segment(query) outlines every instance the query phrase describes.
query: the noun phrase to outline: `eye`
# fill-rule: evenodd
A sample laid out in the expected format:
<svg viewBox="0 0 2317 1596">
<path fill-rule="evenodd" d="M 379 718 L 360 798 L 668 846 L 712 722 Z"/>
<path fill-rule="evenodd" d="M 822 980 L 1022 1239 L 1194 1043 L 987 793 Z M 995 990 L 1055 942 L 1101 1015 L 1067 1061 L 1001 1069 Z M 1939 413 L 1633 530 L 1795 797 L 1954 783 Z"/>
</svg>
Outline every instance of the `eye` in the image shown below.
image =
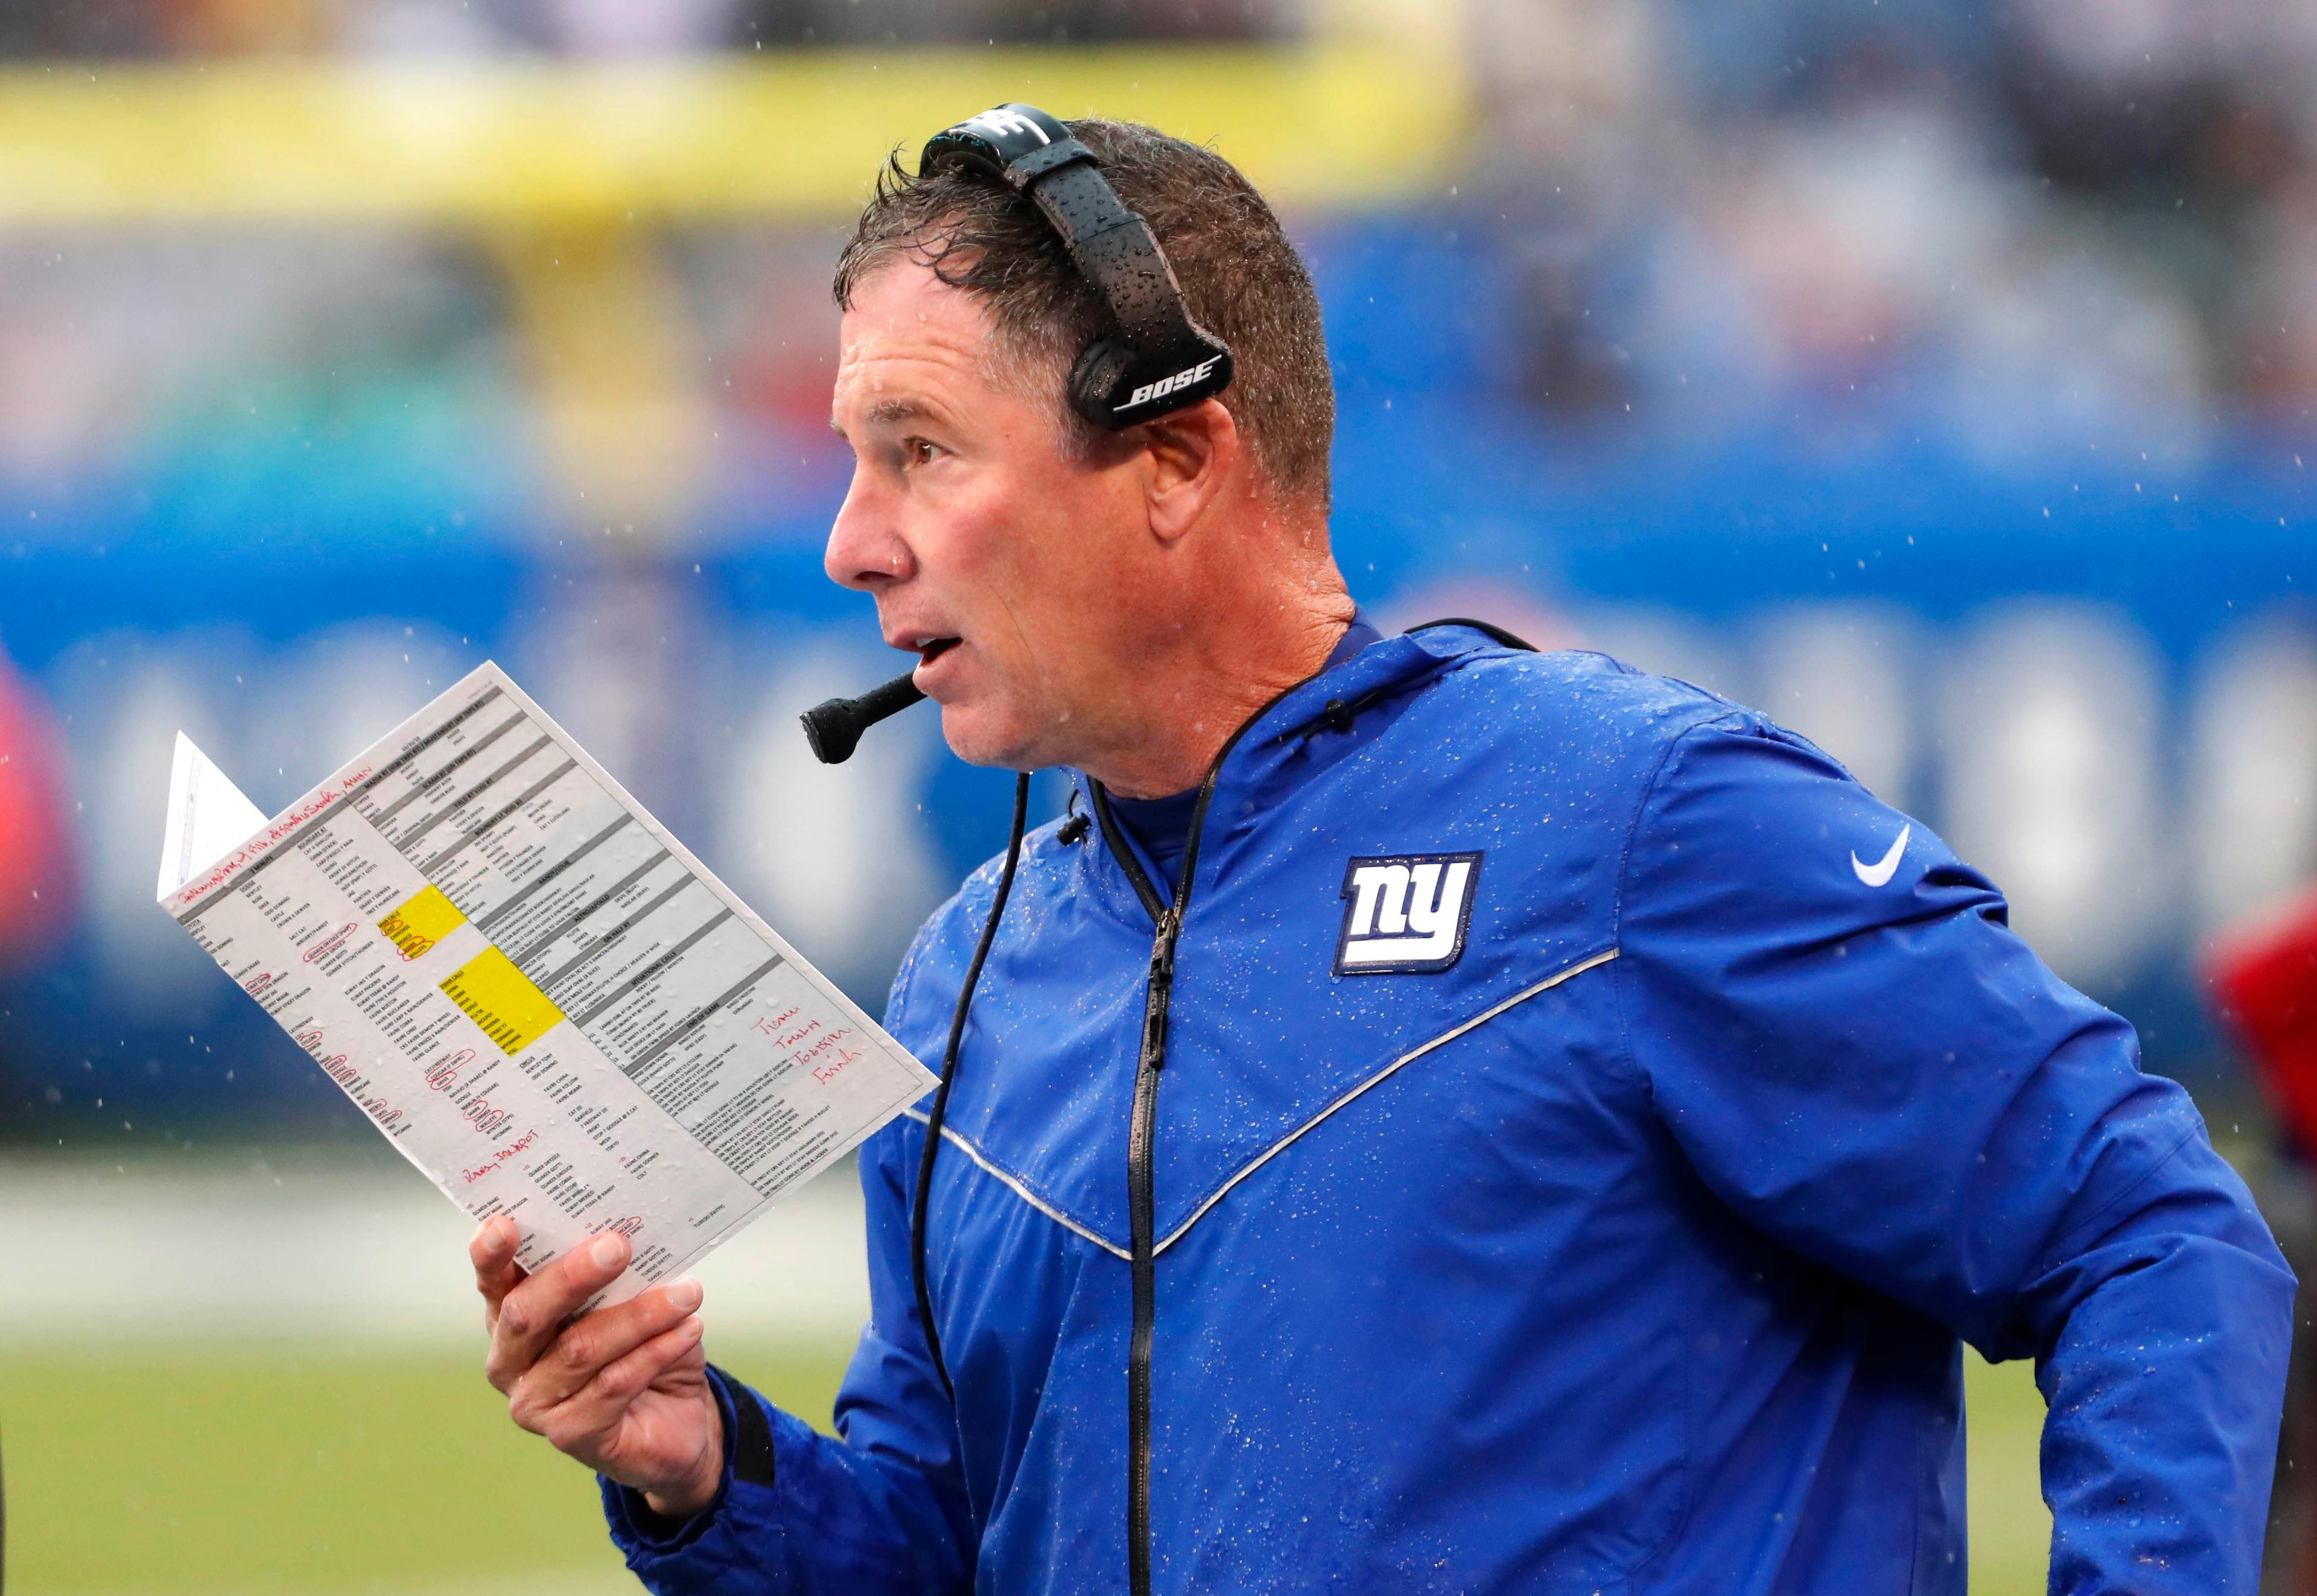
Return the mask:
<svg viewBox="0 0 2317 1596">
<path fill-rule="evenodd" d="M 912 468 L 928 465 L 946 453 L 942 447 L 924 438 L 915 436 L 904 440 L 903 453 L 906 464 Z"/>
</svg>

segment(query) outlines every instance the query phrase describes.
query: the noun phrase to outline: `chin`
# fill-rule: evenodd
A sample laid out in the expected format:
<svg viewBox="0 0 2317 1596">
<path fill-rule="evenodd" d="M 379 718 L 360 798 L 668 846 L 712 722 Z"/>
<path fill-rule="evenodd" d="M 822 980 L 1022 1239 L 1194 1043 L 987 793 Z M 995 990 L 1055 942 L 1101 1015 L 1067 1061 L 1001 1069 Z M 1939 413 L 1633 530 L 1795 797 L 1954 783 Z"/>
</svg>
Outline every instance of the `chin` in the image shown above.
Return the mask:
<svg viewBox="0 0 2317 1596">
<path fill-rule="evenodd" d="M 956 757 L 971 765 L 1022 770 L 1039 768 L 1043 762 L 1035 752 L 1036 738 L 1023 715 L 985 704 L 963 704 L 942 706 L 942 724 L 944 740 Z"/>
</svg>

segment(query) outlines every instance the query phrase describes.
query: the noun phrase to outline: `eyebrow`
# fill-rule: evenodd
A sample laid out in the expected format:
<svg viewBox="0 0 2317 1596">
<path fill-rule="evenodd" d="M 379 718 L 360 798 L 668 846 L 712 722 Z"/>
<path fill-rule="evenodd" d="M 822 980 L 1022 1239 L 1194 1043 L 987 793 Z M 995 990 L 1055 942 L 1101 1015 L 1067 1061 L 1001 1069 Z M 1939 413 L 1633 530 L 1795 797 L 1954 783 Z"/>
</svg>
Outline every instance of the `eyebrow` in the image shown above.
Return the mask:
<svg viewBox="0 0 2317 1596">
<path fill-rule="evenodd" d="M 932 412 L 927 407 L 915 400 L 904 399 L 887 399 L 879 401 L 871 407 L 864 419 L 872 426 L 891 425 L 932 417 Z M 832 415 L 830 427 L 841 436 L 845 435 L 843 426 Z"/>
</svg>

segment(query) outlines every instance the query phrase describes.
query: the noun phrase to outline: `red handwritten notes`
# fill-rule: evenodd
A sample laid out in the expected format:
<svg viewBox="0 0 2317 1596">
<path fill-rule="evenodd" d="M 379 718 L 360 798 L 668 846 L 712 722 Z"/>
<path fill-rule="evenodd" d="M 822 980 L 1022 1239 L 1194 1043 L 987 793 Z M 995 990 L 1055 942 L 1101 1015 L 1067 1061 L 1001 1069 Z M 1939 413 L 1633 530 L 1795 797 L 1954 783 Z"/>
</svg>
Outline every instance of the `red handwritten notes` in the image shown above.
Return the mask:
<svg viewBox="0 0 2317 1596">
<path fill-rule="evenodd" d="M 318 1066 L 383 1130 L 391 1135 L 404 1128 L 405 1112 L 393 1105 L 369 1074 L 352 1063 L 344 1052 L 324 1054 L 325 1038 L 320 1029 L 310 1027 L 296 1034 L 296 1039 L 314 1056 Z"/>
<path fill-rule="evenodd" d="M 517 1259 L 532 1269 L 606 1229 L 632 1238 L 633 1261 L 604 1298 L 614 1302 L 693 1261 L 934 1085 L 923 1068 L 748 910 L 493 666 L 475 671 L 274 820 L 265 822 L 188 743 L 174 853 L 166 845 L 161 902 L 237 984 L 278 1020 L 360 1112 L 473 1217 L 508 1214 L 518 1225 Z M 169 861 L 257 829 L 192 879 Z"/>
<path fill-rule="evenodd" d="M 430 883 L 377 922 L 379 929 L 399 956 L 407 962 L 421 958 L 465 921 L 464 916 L 443 891 Z"/>
<path fill-rule="evenodd" d="M 759 1017 L 752 1022 L 749 1027 L 753 1032 L 773 1037 L 776 1045 L 792 1045 L 793 1042 L 784 1042 L 783 1038 L 800 1014 L 799 1009 L 792 1004 L 780 1009 L 777 1012 Z"/>
<path fill-rule="evenodd" d="M 362 785 L 370 775 L 370 767 L 364 766 L 340 775 L 268 823 L 264 830 L 223 857 L 164 902 L 173 910 L 200 901 L 271 852 L 277 845 L 296 836 L 301 828 Z"/>
<path fill-rule="evenodd" d="M 839 1052 L 827 1063 L 814 1066 L 811 1072 L 815 1081 L 825 1084 L 834 1081 L 837 1076 L 866 1055 L 859 1051 L 845 1050 Z"/>
<path fill-rule="evenodd" d="M 302 962 L 311 964 L 337 951 L 356 928 L 356 923 L 349 920 L 326 937 L 309 946 L 301 955 Z"/>
<path fill-rule="evenodd" d="M 532 1130 L 523 1133 L 521 1136 L 494 1150 L 482 1164 L 461 1170 L 462 1184 L 470 1185 L 497 1171 L 500 1167 L 511 1161 L 532 1148 L 537 1141 L 537 1131 Z"/>
<path fill-rule="evenodd" d="M 826 1084 L 862 1056 L 858 1049 L 845 1046 L 854 1035 L 848 1027 L 828 1031 L 793 1055 L 794 1062 L 808 1068 L 816 1081 Z"/>
<path fill-rule="evenodd" d="M 791 1064 L 805 1067 L 816 1083 L 828 1084 L 850 1065 L 868 1055 L 858 1045 L 847 1045 L 857 1035 L 854 1027 L 832 1024 L 824 1017 L 803 1018 L 796 1006 L 789 1006 L 754 1020 L 749 1029 L 768 1038 Z"/>
<path fill-rule="evenodd" d="M 472 1063 L 476 1051 L 470 1047 L 461 1049 L 429 1067 L 425 1075 L 425 1083 L 432 1090 L 442 1091 L 450 1089 L 459 1084 L 461 1070 Z"/>
</svg>

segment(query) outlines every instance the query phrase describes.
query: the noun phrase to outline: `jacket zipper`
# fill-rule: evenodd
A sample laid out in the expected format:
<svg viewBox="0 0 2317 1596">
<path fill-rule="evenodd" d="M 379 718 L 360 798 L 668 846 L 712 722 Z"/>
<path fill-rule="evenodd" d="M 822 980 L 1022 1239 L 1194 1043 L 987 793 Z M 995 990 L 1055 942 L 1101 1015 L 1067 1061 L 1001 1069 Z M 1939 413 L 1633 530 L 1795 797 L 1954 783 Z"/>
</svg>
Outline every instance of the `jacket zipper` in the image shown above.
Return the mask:
<svg viewBox="0 0 2317 1596">
<path fill-rule="evenodd" d="M 1120 830 L 1105 788 L 1089 778 L 1093 807 L 1107 848 L 1121 866 L 1155 926 L 1131 1122 L 1128 1159 L 1132 1306 L 1129 1375 L 1129 1564 L 1131 1596 L 1151 1596 L 1150 1479 L 1151 1364 L 1155 1322 L 1155 1122 L 1158 1086 L 1165 1065 L 1168 1016 L 1177 945 L 1188 906 L 1205 821 L 1221 766 L 1240 740 L 1275 707 L 1324 670 L 1282 691 L 1248 717 L 1218 750 L 1203 779 L 1188 828 L 1173 901 L 1163 901 Z M 1429 625 L 1469 624 L 1506 646 L 1534 651 L 1533 646 L 1483 623 L 1444 620 Z M 1346 722 L 1380 695 L 1373 692 L 1347 705 L 1330 701 L 1328 716 Z"/>
<path fill-rule="evenodd" d="M 1186 914 L 1205 820 L 1222 765 L 1239 740 L 1302 682 L 1278 694 L 1247 719 L 1220 748 L 1202 781 L 1192 812 L 1172 903 L 1164 902 L 1121 832 L 1105 788 L 1089 780 L 1097 818 L 1107 847 L 1129 878 L 1155 927 L 1130 1130 L 1128 1161 L 1132 1312 L 1129 1369 L 1129 1501 L 1128 1521 L 1130 1596 L 1151 1596 L 1151 1366 L 1155 1323 L 1155 1117 L 1159 1079 L 1165 1066 L 1169 1009 L 1177 943 Z"/>
<path fill-rule="evenodd" d="M 1131 1596 L 1150 1596 L 1151 1541 L 1150 1521 L 1151 1362 L 1155 1320 L 1155 1116 L 1158 1082 L 1164 1065 L 1176 947 L 1188 896 L 1195 841 L 1215 777 L 1211 768 L 1197 800 L 1173 905 L 1166 905 L 1120 832 L 1105 791 L 1093 783 L 1094 804 L 1107 847 L 1122 865 L 1155 926 L 1130 1127 L 1128 1162 L 1132 1311 L 1129 1365 L 1129 1474 L 1128 1545 Z"/>
<path fill-rule="evenodd" d="M 1142 1049 L 1137 1072 L 1129 1149 L 1131 1256 L 1133 1307 L 1130 1354 L 1130 1588 L 1136 1596 L 1148 1596 L 1150 1587 L 1151 1365 L 1155 1326 L 1155 1199 L 1153 1170 L 1157 1093 L 1165 1060 L 1167 1018 L 1180 912 L 1173 908 L 1160 913 L 1150 964 Z"/>
</svg>

